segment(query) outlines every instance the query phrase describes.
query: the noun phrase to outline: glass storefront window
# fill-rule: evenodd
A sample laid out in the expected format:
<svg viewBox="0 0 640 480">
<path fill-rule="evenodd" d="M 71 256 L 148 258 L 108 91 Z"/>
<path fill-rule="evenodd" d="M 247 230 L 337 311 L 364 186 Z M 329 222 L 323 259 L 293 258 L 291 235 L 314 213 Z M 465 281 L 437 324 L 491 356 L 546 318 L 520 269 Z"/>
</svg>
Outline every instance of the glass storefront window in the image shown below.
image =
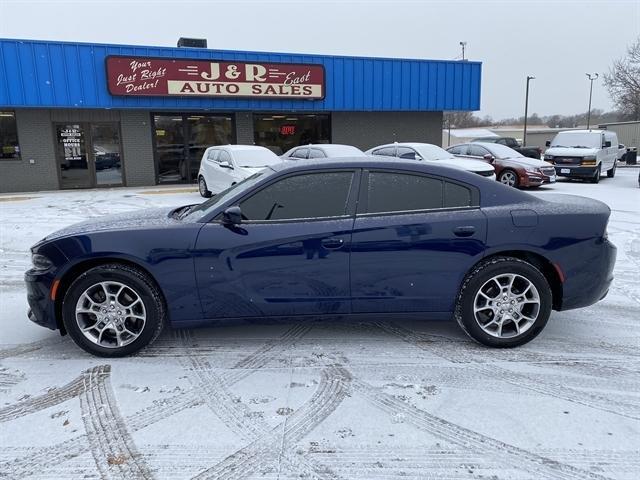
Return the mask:
<svg viewBox="0 0 640 480">
<path fill-rule="evenodd" d="M 20 151 L 17 132 L 17 127 L 15 113 L 11 111 L 0 111 L 0 160 L 20 160 Z"/>
<path fill-rule="evenodd" d="M 268 148 L 278 155 L 282 154 L 294 147 L 311 143 L 330 143 L 331 139 L 330 131 L 330 116 L 326 114 L 254 114 L 254 144 Z"/>
<path fill-rule="evenodd" d="M 194 182 L 197 176 L 201 158 L 205 150 L 210 146 L 234 143 L 234 138 L 232 117 L 227 115 L 165 114 L 154 115 L 155 148 L 158 176 L 158 183 L 175 183 Z"/>
</svg>

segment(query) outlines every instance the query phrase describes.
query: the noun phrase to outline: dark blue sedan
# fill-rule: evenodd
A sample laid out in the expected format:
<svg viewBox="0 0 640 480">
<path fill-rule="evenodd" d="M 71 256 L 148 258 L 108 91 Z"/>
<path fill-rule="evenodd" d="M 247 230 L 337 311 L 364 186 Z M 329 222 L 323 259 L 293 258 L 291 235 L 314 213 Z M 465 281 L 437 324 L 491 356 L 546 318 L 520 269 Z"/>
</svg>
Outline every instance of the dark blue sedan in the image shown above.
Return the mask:
<svg viewBox="0 0 640 480">
<path fill-rule="evenodd" d="M 430 163 L 364 158 L 287 163 L 266 169 L 201 204 L 171 209 L 147 210 L 80 223 L 50 235 L 32 247 L 33 268 L 26 273 L 31 321 L 69 334 L 80 347 L 98 356 L 127 356 L 151 343 L 166 324 L 178 328 L 214 324 L 220 320 L 331 315 L 366 317 L 373 314 L 410 315 L 426 318 L 455 318 L 465 332 L 480 343 L 495 347 L 513 347 L 532 340 L 544 327 L 552 310 L 565 310 L 591 305 L 607 295 L 617 250 L 606 238 L 610 209 L 601 202 L 581 197 L 549 194 L 544 200 L 471 173 Z"/>
</svg>

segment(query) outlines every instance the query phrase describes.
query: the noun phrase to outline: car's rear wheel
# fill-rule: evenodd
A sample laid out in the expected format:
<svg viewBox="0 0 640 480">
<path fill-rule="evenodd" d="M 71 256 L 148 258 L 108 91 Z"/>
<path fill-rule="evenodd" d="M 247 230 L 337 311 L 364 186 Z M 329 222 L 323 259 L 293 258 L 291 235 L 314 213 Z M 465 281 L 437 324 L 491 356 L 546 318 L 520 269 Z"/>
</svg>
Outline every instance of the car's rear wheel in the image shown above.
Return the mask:
<svg viewBox="0 0 640 480">
<path fill-rule="evenodd" d="M 547 323 L 551 311 L 552 299 L 551 289 L 544 275 L 533 265 L 520 259 L 509 257 L 495 257 L 480 264 L 467 275 L 459 294 L 455 310 L 455 318 L 463 330 L 472 338 L 482 344 L 493 347 L 515 347 L 529 342 L 539 334 Z"/>
<path fill-rule="evenodd" d="M 498 179 L 503 184 L 514 187 L 518 187 L 519 183 L 518 175 L 515 171 L 508 169 L 504 169 L 501 173 Z"/>
<path fill-rule="evenodd" d="M 162 330 L 165 319 L 165 309 L 162 295 L 155 283 L 147 274 L 136 268 L 119 264 L 108 264 L 91 268 L 79 276 L 69 287 L 64 297 L 62 309 L 64 326 L 76 344 L 91 354 L 104 357 L 119 357 L 129 355 L 152 343 Z"/>
<path fill-rule="evenodd" d="M 613 167 L 611 169 L 607 170 L 607 177 L 610 178 L 614 178 L 616 172 L 617 162 L 618 161 L 614 161 Z"/>
<path fill-rule="evenodd" d="M 198 180 L 198 187 L 200 195 L 205 198 L 209 198 L 212 196 L 212 192 L 208 190 L 208 186 L 207 186 L 205 178 L 201 175 Z"/>
</svg>

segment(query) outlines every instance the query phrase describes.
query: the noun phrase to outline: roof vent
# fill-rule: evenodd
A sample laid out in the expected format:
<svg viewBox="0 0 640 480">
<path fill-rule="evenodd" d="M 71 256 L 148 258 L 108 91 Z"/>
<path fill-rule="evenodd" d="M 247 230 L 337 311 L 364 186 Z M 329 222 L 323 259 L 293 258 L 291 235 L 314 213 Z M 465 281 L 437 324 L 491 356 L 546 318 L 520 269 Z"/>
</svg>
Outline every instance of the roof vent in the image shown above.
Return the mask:
<svg viewBox="0 0 640 480">
<path fill-rule="evenodd" d="M 177 43 L 178 47 L 201 48 L 207 48 L 207 39 L 202 39 L 190 38 L 180 37 Z"/>
</svg>

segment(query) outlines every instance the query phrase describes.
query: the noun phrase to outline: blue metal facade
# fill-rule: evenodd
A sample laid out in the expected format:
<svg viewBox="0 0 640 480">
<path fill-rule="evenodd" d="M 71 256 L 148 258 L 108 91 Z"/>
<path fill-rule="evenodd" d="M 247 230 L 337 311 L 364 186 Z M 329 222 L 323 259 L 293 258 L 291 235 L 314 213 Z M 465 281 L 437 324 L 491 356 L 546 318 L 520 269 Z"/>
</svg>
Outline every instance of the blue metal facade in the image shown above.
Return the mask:
<svg viewBox="0 0 640 480">
<path fill-rule="evenodd" d="M 27 108 L 97 108 L 195 111 L 210 110 L 325 111 L 413 111 L 480 110 L 481 62 L 417 60 L 332 56 L 233 51 L 187 48 L 177 48 L 0 39 L 0 107 Z M 324 65 L 326 76 L 326 97 L 322 100 L 263 100 L 206 98 L 118 97 L 108 94 L 105 61 L 107 55 L 118 55 L 177 58 L 294 63 L 315 63 Z"/>
</svg>

